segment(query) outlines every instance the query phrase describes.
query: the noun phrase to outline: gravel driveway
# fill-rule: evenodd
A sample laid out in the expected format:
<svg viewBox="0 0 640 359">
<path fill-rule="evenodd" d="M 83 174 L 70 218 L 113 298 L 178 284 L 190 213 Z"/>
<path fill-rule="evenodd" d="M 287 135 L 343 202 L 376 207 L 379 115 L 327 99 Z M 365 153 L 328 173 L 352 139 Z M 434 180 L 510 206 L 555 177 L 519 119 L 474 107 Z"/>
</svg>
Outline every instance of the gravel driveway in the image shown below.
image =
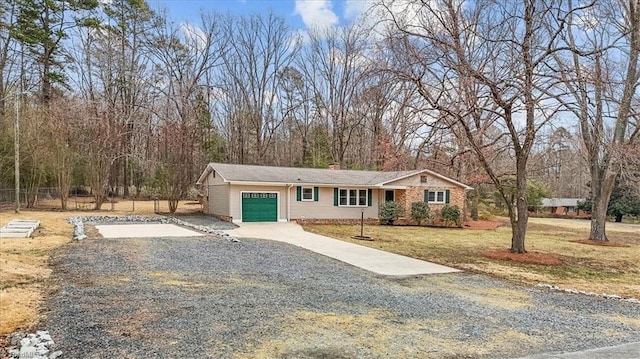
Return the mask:
<svg viewBox="0 0 640 359">
<path fill-rule="evenodd" d="M 245 240 L 235 243 L 209 236 L 192 238 L 92 239 L 72 243 L 57 251 L 52 258 L 52 290 L 46 302 L 47 318 L 43 324 L 49 330 L 65 358 L 449 358 L 475 357 L 501 358 L 553 351 L 570 351 L 640 341 L 640 307 L 636 304 L 524 287 L 474 274 L 458 273 L 399 279 L 382 277 L 288 244 L 262 240 Z"/>
</svg>

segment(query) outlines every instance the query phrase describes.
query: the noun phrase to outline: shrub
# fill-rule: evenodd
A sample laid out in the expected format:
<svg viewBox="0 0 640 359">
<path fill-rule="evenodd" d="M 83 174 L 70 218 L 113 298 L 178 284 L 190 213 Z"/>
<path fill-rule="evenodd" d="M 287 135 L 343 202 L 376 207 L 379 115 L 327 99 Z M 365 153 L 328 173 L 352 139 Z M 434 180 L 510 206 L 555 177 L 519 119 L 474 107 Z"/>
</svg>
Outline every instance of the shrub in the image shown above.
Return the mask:
<svg viewBox="0 0 640 359">
<path fill-rule="evenodd" d="M 397 202 L 392 201 L 388 201 L 383 204 L 380 208 L 379 213 L 379 217 L 382 224 L 391 224 L 399 218 L 403 213 L 403 208 L 401 204 Z"/>
<path fill-rule="evenodd" d="M 443 219 L 447 225 L 455 224 L 456 226 L 460 226 L 461 224 L 461 215 L 460 210 L 457 205 L 452 206 L 448 205 L 444 205 L 441 211 L 441 215 Z"/>
<path fill-rule="evenodd" d="M 425 202 L 413 202 L 411 205 L 411 217 L 420 225 L 423 220 L 425 220 L 429 219 L 429 207 L 427 203 Z"/>
</svg>

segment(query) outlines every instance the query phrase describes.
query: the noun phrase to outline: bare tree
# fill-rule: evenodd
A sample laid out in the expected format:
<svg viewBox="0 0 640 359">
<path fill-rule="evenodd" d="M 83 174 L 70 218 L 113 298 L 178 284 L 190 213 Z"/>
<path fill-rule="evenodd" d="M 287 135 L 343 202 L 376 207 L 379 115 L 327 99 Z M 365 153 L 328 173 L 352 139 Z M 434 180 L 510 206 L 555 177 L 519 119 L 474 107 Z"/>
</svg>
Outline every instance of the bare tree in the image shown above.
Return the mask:
<svg viewBox="0 0 640 359">
<path fill-rule="evenodd" d="M 219 73 L 218 84 L 225 94 L 224 100 L 228 102 L 225 107 L 227 111 L 226 118 L 233 162 L 265 163 L 273 160 L 273 156 L 268 156 L 276 139 L 276 135 L 283 122 L 279 108 L 282 105 L 277 95 L 284 79 L 280 74 L 286 67 L 290 66 L 299 49 L 299 41 L 288 28 L 283 19 L 272 14 L 235 18 L 228 16 L 224 22 L 224 38 L 235 40 L 228 43 L 228 47 L 222 54 L 222 69 Z M 244 153 L 251 150 L 250 154 Z"/>
<path fill-rule="evenodd" d="M 638 98 L 637 90 L 640 77 L 639 61 L 640 49 L 640 0 L 619 1 L 594 1 L 592 6 L 584 6 L 581 10 L 570 15 L 564 41 L 571 53 L 555 56 L 559 75 L 566 87 L 566 95 L 557 97 L 574 115 L 578 120 L 591 180 L 592 213 L 590 240 L 607 241 L 606 230 L 607 208 L 617 178 L 625 167 L 625 161 L 637 145 L 640 129 L 634 103 Z"/>
<path fill-rule="evenodd" d="M 371 63 L 367 56 L 367 46 L 365 29 L 352 25 L 333 29 L 318 30 L 310 33 L 309 40 L 302 52 L 298 66 L 304 74 L 306 80 L 313 88 L 316 112 L 320 119 L 326 122 L 327 134 L 331 141 L 332 159 L 343 164 L 349 147 L 353 145 L 357 129 L 363 125 L 363 119 L 356 114 L 356 105 L 357 97 L 365 91 L 368 72 Z"/>
<path fill-rule="evenodd" d="M 209 107 L 203 104 L 205 94 L 210 90 L 211 86 L 205 82 L 207 73 L 219 65 L 220 55 L 223 50 L 223 45 L 220 37 L 221 33 L 214 14 L 203 14 L 201 26 L 186 24 L 176 27 L 164 22 L 159 22 L 157 31 L 160 35 L 151 37 L 152 44 L 147 45 L 153 54 L 153 60 L 156 64 L 156 74 L 160 77 L 154 89 L 161 95 L 153 111 L 158 121 L 157 125 L 162 147 L 158 153 L 161 170 L 164 193 L 169 201 L 170 212 L 175 212 L 179 200 L 186 196 L 188 188 L 193 185 L 205 161 L 203 157 L 204 144 L 201 140 L 210 120 L 207 112 Z"/>
<path fill-rule="evenodd" d="M 430 109 L 424 113 L 429 117 L 425 124 L 449 127 L 467 141 L 460 150 L 473 152 L 496 187 L 508 209 L 512 230 L 511 252 L 524 253 L 528 217 L 527 206 L 527 165 L 537 133 L 558 110 L 548 103 L 546 92 L 552 85 L 547 75 L 546 61 L 556 49 L 557 36 L 563 25 L 563 18 L 566 14 L 549 1 L 528 0 L 521 2 L 504 1 L 468 3 L 452 0 L 438 2 L 426 2 L 410 3 L 401 9 L 392 4 L 382 3 L 382 10 L 393 26 L 386 45 L 390 48 L 389 70 L 401 80 L 413 84 Z M 495 156 L 511 157 L 511 165 L 507 168 L 496 166 Z"/>
</svg>

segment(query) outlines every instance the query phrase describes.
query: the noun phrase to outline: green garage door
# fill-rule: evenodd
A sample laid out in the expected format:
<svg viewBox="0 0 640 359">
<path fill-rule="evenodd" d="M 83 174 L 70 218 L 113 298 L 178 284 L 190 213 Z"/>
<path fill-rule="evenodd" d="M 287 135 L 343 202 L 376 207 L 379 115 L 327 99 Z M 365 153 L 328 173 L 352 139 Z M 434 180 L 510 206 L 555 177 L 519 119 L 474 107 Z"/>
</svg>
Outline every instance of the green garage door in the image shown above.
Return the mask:
<svg viewBox="0 0 640 359">
<path fill-rule="evenodd" d="M 242 222 L 277 222 L 277 193 L 242 193 Z"/>
</svg>

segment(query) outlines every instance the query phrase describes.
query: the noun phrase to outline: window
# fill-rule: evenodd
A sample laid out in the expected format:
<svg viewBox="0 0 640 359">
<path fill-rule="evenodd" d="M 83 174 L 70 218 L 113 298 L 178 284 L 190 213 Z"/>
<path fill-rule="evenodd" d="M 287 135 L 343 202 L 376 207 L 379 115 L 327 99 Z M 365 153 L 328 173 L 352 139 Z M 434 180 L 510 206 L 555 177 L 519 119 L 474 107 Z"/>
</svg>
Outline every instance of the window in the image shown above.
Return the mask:
<svg viewBox="0 0 640 359">
<path fill-rule="evenodd" d="M 348 191 L 345 189 L 340 189 L 339 194 L 339 205 L 342 206 L 347 206 L 348 204 Z"/>
<path fill-rule="evenodd" d="M 303 187 L 302 190 L 302 201 L 314 201 L 314 189 L 311 187 Z"/>
<path fill-rule="evenodd" d="M 339 206 L 346 206 L 361 207 L 368 206 L 368 189 L 339 189 L 338 202 Z"/>
<path fill-rule="evenodd" d="M 395 199 L 394 190 L 386 190 L 385 193 L 385 202 L 394 201 L 395 201 Z"/>
<path fill-rule="evenodd" d="M 445 203 L 445 191 L 429 191 L 428 194 L 428 202 L 431 203 Z"/>
<path fill-rule="evenodd" d="M 367 206 L 367 190 L 365 189 L 360 189 L 358 195 L 358 205 L 361 206 Z"/>
<path fill-rule="evenodd" d="M 421 175 L 420 178 L 420 182 L 423 183 L 427 183 L 428 181 L 428 176 L 426 175 Z"/>
</svg>

